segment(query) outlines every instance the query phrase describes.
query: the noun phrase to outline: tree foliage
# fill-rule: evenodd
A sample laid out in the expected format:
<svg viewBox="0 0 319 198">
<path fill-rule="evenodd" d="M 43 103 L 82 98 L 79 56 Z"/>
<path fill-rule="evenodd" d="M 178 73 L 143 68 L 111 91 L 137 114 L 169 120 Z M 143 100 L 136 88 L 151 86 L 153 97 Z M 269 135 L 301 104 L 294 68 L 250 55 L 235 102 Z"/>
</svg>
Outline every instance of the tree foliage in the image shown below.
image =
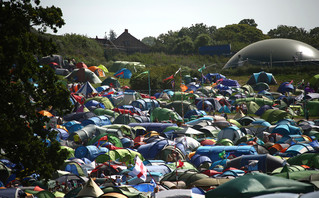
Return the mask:
<svg viewBox="0 0 319 198">
<path fill-rule="evenodd" d="M 239 24 L 245 24 L 249 25 L 253 27 L 257 27 L 258 26 L 254 19 L 244 19 L 240 21 Z"/>
<path fill-rule="evenodd" d="M 48 66 L 40 67 L 35 57 L 51 54 L 55 52 L 55 48 L 51 40 L 40 35 L 48 28 L 52 29 L 56 32 L 64 23 L 61 10 L 53 6 L 51 7 L 43 8 L 38 0 L 33 2 L 29 1 L 10 0 L 12 1 L 1 1 L 0 30 L 0 57 L 1 73 L 0 84 L 3 93 L 0 99 L 1 104 L 0 113 L 0 124 L 1 128 L 0 139 L 0 158 L 5 158 L 18 165 L 15 171 L 18 176 L 25 176 L 34 173 L 38 173 L 43 178 L 50 178 L 51 174 L 61 166 L 67 155 L 66 150 L 60 150 L 60 145 L 56 140 L 56 134 L 48 128 L 44 128 L 45 123 L 49 119 L 37 113 L 39 110 L 54 109 L 58 115 L 62 115 L 70 110 L 69 93 L 65 87 L 59 82 L 52 69 Z"/>
</svg>

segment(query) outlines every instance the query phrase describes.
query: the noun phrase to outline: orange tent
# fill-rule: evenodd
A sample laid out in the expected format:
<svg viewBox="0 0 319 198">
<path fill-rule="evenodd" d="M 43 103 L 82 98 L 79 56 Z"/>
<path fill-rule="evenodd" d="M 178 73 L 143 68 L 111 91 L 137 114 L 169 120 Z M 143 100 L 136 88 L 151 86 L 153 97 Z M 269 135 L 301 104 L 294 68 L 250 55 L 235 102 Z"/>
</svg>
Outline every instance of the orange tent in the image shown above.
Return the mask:
<svg viewBox="0 0 319 198">
<path fill-rule="evenodd" d="M 89 69 L 93 72 L 99 77 L 105 77 L 105 75 L 104 71 L 100 68 L 96 66 L 91 66 L 87 69 Z"/>
<path fill-rule="evenodd" d="M 42 110 L 38 112 L 40 114 L 44 116 L 50 117 L 54 117 L 53 116 L 50 112 L 45 110 Z"/>
</svg>

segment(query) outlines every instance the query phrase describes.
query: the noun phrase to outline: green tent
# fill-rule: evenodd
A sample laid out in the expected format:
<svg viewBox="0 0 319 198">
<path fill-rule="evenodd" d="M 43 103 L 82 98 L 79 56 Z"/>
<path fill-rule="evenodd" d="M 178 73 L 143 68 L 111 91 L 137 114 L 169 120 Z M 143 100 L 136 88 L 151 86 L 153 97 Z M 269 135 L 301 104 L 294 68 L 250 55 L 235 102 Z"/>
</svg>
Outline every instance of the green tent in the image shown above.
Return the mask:
<svg viewBox="0 0 319 198">
<path fill-rule="evenodd" d="M 310 78 L 309 82 L 312 88 L 317 89 L 319 88 L 319 74 L 314 75 L 312 78 Z"/>
<path fill-rule="evenodd" d="M 254 101 L 257 105 L 262 106 L 267 105 L 271 106 L 275 103 L 272 100 L 264 98 L 249 97 L 247 98 L 242 98 L 236 99 L 235 104 L 246 103 L 250 101 Z"/>
<path fill-rule="evenodd" d="M 129 198 L 147 198 L 148 196 L 134 188 L 130 186 L 119 186 L 115 187 L 107 187 L 102 189 L 105 194 L 113 192 L 121 193 L 122 194 Z"/>
<path fill-rule="evenodd" d="M 102 81 L 101 86 L 106 85 L 107 85 L 114 88 L 120 88 L 121 86 L 119 82 L 116 78 L 112 77 L 108 76 L 110 77 L 108 77 L 104 80 Z"/>
<path fill-rule="evenodd" d="M 114 118 L 115 118 L 120 114 L 110 109 L 97 108 L 93 110 L 93 113 L 98 116 L 103 115 L 110 116 Z"/>
<path fill-rule="evenodd" d="M 306 165 L 312 168 L 319 168 L 319 153 L 304 153 L 290 158 L 286 161 L 291 165 Z"/>
<path fill-rule="evenodd" d="M 110 100 L 106 97 L 96 96 L 98 97 L 87 98 L 85 101 L 85 103 L 91 100 L 95 100 L 101 103 L 103 103 L 103 104 L 105 107 L 105 109 L 113 109 L 114 107 Z"/>
<path fill-rule="evenodd" d="M 51 192 L 46 190 L 40 191 L 36 191 L 28 189 L 27 189 L 23 191 L 25 191 L 25 192 L 33 195 L 38 198 L 55 198 L 56 196 L 52 193 Z M 64 194 L 63 192 L 62 194 Z"/>
<path fill-rule="evenodd" d="M 307 102 L 306 106 L 309 112 L 309 116 L 319 116 L 319 101 L 307 101 Z"/>
<path fill-rule="evenodd" d="M 123 147 L 123 146 L 119 138 L 114 135 L 107 133 L 103 133 L 101 134 L 97 136 L 96 136 L 90 140 L 87 144 L 88 145 L 92 145 L 100 139 L 105 136 L 107 136 L 107 141 L 113 144 L 114 146 L 119 147 Z"/>
<path fill-rule="evenodd" d="M 168 104 L 166 107 L 166 108 L 171 109 L 175 108 L 174 109 L 179 115 L 183 117 L 183 115 L 184 115 L 189 111 L 193 110 L 197 110 L 196 106 L 192 103 L 188 101 L 184 100 L 185 101 L 176 100 L 178 101 L 173 101 L 173 102 Z"/>
<path fill-rule="evenodd" d="M 185 169 L 197 171 L 197 168 L 192 164 L 186 161 L 184 161 L 183 164 L 183 166 L 178 168 L 178 170 L 183 169 Z M 177 161 L 176 163 L 174 162 L 170 163 L 167 163 L 166 166 L 167 166 L 172 170 L 176 170 L 176 168 L 179 164 Z"/>
<path fill-rule="evenodd" d="M 197 171 L 184 169 L 178 169 L 176 174 L 176 170 L 170 173 L 165 174 L 163 178 L 162 177 L 161 182 L 166 181 L 177 181 L 176 179 L 178 179 L 178 181 L 184 181 L 186 184 L 186 186 L 188 186 L 192 183 L 200 179 L 207 178 L 209 177 L 207 175 L 202 173 L 198 173 Z"/>
<path fill-rule="evenodd" d="M 198 98 L 198 95 L 192 93 L 178 92 L 174 92 L 174 95 L 170 97 L 171 101 L 178 101 L 176 100 L 183 101 L 188 101 L 193 104 L 195 103 L 195 99 Z"/>
<path fill-rule="evenodd" d="M 99 155 L 96 159 L 95 158 L 96 163 L 102 163 L 110 161 L 116 161 L 124 163 L 126 163 L 126 165 L 131 164 L 135 164 L 134 159 L 136 155 L 143 161 L 144 161 L 144 157 L 138 152 L 128 149 L 119 149 L 115 150 L 112 150 L 104 154 Z"/>
<path fill-rule="evenodd" d="M 151 111 L 150 118 L 152 122 L 157 121 L 161 122 L 162 121 L 173 120 L 177 121 L 181 121 L 182 119 L 180 115 L 172 110 L 167 108 L 157 107 Z"/>
<path fill-rule="evenodd" d="M 235 197 L 233 198 L 242 197 L 250 197 L 268 194 L 275 193 L 283 192 L 288 193 L 306 193 L 315 191 L 313 185 L 288 179 L 272 176 L 266 174 L 258 173 L 252 172 L 254 173 L 249 173 L 243 176 L 233 179 L 228 182 L 221 185 L 214 189 L 207 192 L 206 193 L 205 197 L 225 197 L 230 198 Z"/>
<path fill-rule="evenodd" d="M 260 107 L 255 101 L 251 101 L 247 102 L 247 113 L 250 114 L 255 114 L 256 112 Z"/>
<path fill-rule="evenodd" d="M 103 65 L 101 64 L 98 66 L 96 66 L 104 71 L 104 73 L 108 73 L 109 72 L 108 69 Z"/>
<path fill-rule="evenodd" d="M 241 87 L 241 88 L 246 95 L 249 95 L 254 93 L 254 90 L 251 85 L 246 84 Z"/>
<path fill-rule="evenodd" d="M 291 114 L 290 115 L 287 111 L 276 109 L 270 109 L 266 110 L 262 115 L 261 118 L 267 121 L 272 124 L 274 124 L 278 122 L 280 120 L 287 119 L 291 119 L 293 118 Z"/>
<path fill-rule="evenodd" d="M 135 117 L 128 114 L 119 114 L 121 115 L 117 116 L 113 122 L 113 124 L 122 124 L 127 125 L 131 123 L 138 123 L 138 121 L 134 118 Z"/>
<path fill-rule="evenodd" d="M 73 148 L 66 146 L 61 146 L 61 150 L 64 149 L 66 149 L 68 152 L 67 160 L 68 159 L 72 157 L 74 157 L 75 150 Z"/>
<path fill-rule="evenodd" d="M 102 127 L 104 128 L 115 129 L 119 129 L 121 131 L 123 135 L 131 137 L 133 140 L 135 137 L 135 135 L 133 131 L 133 128 L 128 125 L 122 124 L 117 124 L 113 123 L 112 125 L 106 125 Z"/>
</svg>

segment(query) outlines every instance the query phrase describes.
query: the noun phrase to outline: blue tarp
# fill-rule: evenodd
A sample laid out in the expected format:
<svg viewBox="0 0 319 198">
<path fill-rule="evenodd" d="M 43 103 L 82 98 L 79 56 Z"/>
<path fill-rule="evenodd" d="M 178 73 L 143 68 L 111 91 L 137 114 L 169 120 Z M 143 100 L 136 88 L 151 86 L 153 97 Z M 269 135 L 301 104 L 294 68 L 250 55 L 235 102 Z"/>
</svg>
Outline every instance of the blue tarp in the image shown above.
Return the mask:
<svg viewBox="0 0 319 198">
<path fill-rule="evenodd" d="M 86 125 L 93 124 L 99 126 L 110 125 L 112 124 L 110 120 L 107 116 L 102 116 L 104 115 L 100 116 L 92 117 L 86 120 L 84 120 L 80 123 L 84 126 L 88 126 Z"/>
<path fill-rule="evenodd" d="M 231 155 L 234 157 L 238 157 L 242 155 L 259 155 L 253 146 L 202 146 L 197 149 L 196 154 L 202 155 L 206 156 L 210 158 L 212 162 L 214 162 L 221 159 L 219 155 L 221 152 L 225 151 L 226 155 L 230 156 Z"/>
<path fill-rule="evenodd" d="M 110 150 L 105 147 L 98 147 L 94 145 L 89 145 L 87 146 L 81 146 L 76 148 L 74 154 L 76 158 L 86 158 L 92 161 L 94 161 L 97 156 L 101 154 L 107 153 Z"/>
</svg>

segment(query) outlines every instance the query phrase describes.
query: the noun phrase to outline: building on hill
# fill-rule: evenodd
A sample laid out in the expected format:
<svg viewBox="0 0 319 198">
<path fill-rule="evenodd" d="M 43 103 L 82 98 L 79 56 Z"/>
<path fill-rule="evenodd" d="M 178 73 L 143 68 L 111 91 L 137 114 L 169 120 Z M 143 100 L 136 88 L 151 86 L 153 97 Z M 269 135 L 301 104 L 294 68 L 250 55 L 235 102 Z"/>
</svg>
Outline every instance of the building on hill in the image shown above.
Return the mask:
<svg viewBox="0 0 319 198">
<path fill-rule="evenodd" d="M 151 48 L 139 40 L 137 39 L 128 32 L 128 29 L 125 29 L 125 31 L 113 41 L 114 45 L 119 49 L 126 51 L 127 53 L 144 52 L 149 52 Z"/>
</svg>

